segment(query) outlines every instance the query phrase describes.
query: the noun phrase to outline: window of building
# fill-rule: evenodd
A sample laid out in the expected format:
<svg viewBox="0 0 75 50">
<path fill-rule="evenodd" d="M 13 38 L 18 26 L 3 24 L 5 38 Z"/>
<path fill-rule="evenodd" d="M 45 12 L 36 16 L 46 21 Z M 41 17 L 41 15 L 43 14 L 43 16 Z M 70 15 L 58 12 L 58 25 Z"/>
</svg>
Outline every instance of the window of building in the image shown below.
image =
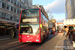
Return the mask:
<svg viewBox="0 0 75 50">
<path fill-rule="evenodd" d="M 19 9 L 17 9 L 17 14 L 19 14 Z"/>
<path fill-rule="evenodd" d="M 14 5 L 16 5 L 16 1 L 14 1 Z"/>
<path fill-rule="evenodd" d="M 12 19 L 14 22 L 14 15 Z"/>
<path fill-rule="evenodd" d="M 10 15 L 8 13 L 6 16 L 6 20 L 10 20 Z"/>
<path fill-rule="evenodd" d="M 32 7 L 32 3 L 30 3 L 29 6 Z"/>
<path fill-rule="evenodd" d="M 10 20 L 12 20 L 12 16 L 10 16 Z"/>
<path fill-rule="evenodd" d="M 25 6 L 25 9 L 27 9 L 27 6 Z"/>
<path fill-rule="evenodd" d="M 14 0 L 14 4 L 17 5 L 17 2 L 16 4 L 17 0 Z"/>
<path fill-rule="evenodd" d="M 0 0 L 0 9 L 2 5 L 1 4 L 2 2 Z"/>
<path fill-rule="evenodd" d="M 11 5 L 11 11 L 13 11 L 13 7 Z"/>
<path fill-rule="evenodd" d="M 22 0 L 20 1 L 24 3 L 24 0 Z"/>
<path fill-rule="evenodd" d="M 1 20 L 2 13 L 0 11 L 0 18 Z"/>
<path fill-rule="evenodd" d="M 31 7 L 31 3 L 28 3 L 29 7 Z"/>
<path fill-rule="evenodd" d="M 17 22 L 19 22 L 19 17 L 17 17 Z"/>
<path fill-rule="evenodd" d="M 19 2 L 17 2 L 17 6 L 19 6 Z"/>
<path fill-rule="evenodd" d="M 6 13 L 2 13 L 2 19 L 5 19 L 6 15 Z"/>
<path fill-rule="evenodd" d="M 23 4 L 21 2 L 20 4 L 20 8 L 23 8 Z"/>
<path fill-rule="evenodd" d="M 4 8 L 6 8 L 6 3 L 2 2 L 2 8 L 6 9 Z"/>
<path fill-rule="evenodd" d="M 10 20 L 14 21 L 14 16 L 10 16 Z"/>
<path fill-rule="evenodd" d="M 19 2 L 16 2 L 16 5 L 19 6 Z"/>
<path fill-rule="evenodd" d="M 22 3 L 22 9 L 24 9 L 24 5 Z"/>
<path fill-rule="evenodd" d="M 25 4 L 27 4 L 27 2 L 29 1 L 25 0 Z"/>
<path fill-rule="evenodd" d="M 21 11 L 19 9 L 19 15 Z"/>
<path fill-rule="evenodd" d="M 6 0 L 9 1 L 10 3 L 10 0 Z"/>
<path fill-rule="evenodd" d="M 16 21 L 16 16 L 14 16 L 14 21 Z"/>
<path fill-rule="evenodd" d="M 21 7 L 21 2 L 20 4 L 20 9 Z"/>
<path fill-rule="evenodd" d="M 13 0 L 11 0 L 11 3 L 13 3 Z"/>
<path fill-rule="evenodd" d="M 19 12 L 20 15 L 21 11 L 21 9 Z"/>
<path fill-rule="evenodd" d="M 14 12 L 16 13 L 16 8 L 14 8 Z"/>
<path fill-rule="evenodd" d="M 10 10 L 10 5 L 7 4 L 7 10 Z"/>
<path fill-rule="evenodd" d="M 25 10 L 25 5 L 24 8 Z"/>
</svg>

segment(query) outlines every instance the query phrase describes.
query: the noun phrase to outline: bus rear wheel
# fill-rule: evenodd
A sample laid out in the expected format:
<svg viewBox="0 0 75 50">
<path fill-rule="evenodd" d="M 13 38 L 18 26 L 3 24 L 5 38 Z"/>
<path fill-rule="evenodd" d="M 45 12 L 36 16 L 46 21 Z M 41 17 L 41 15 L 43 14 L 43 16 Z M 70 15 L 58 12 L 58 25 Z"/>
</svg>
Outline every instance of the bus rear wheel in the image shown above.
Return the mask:
<svg viewBox="0 0 75 50">
<path fill-rule="evenodd" d="M 43 42 L 43 35 L 41 35 L 41 42 Z"/>
<path fill-rule="evenodd" d="M 45 39 L 45 34 L 43 37 L 43 42 Z"/>
</svg>

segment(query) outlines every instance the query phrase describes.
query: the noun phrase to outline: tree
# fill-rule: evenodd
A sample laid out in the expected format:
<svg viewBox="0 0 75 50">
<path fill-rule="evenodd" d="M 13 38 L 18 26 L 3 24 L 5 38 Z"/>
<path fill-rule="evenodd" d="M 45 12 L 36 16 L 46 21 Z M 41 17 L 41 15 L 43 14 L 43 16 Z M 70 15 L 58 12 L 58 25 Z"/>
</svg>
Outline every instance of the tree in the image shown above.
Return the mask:
<svg viewBox="0 0 75 50">
<path fill-rule="evenodd" d="M 53 19 L 53 14 L 52 16 L 50 11 L 49 17 L 48 15 L 49 20 Z"/>
</svg>

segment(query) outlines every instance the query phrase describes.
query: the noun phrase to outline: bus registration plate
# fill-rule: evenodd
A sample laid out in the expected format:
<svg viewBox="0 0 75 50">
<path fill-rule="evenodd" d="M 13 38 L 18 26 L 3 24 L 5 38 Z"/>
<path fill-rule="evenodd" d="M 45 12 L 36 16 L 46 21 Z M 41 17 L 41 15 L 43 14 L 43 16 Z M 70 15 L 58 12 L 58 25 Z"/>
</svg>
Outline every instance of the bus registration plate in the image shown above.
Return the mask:
<svg viewBox="0 0 75 50">
<path fill-rule="evenodd" d="M 26 42 L 30 42 L 32 41 L 28 41 Z"/>
</svg>

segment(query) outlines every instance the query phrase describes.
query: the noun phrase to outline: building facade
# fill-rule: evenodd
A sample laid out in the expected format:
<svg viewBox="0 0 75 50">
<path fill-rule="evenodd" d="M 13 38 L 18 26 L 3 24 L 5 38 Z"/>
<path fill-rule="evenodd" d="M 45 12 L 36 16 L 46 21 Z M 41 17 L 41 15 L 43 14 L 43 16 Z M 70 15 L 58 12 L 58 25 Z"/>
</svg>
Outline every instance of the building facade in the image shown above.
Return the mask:
<svg viewBox="0 0 75 50">
<path fill-rule="evenodd" d="M 66 10 L 66 18 L 69 19 L 75 18 L 75 0 L 66 0 L 65 8 Z"/>
<path fill-rule="evenodd" d="M 8 27 L 8 25 L 11 26 L 9 25 L 13 26 L 11 25 L 17 26 L 19 23 L 19 19 L 21 10 L 29 8 L 33 7 L 32 6 L 32 0 L 0 0 L 0 32 L 3 32 L 1 33 L 0 34 L 0 36 L 4 35 L 2 36 L 10 34 L 8 33 L 7 33 L 9 29 L 10 32 L 10 29 L 6 27 Z M 16 26 L 16 28 L 17 28 L 17 27 Z"/>
<path fill-rule="evenodd" d="M 32 0 L 0 0 L 0 21 L 10 22 L 18 24 L 19 22 L 19 18 L 21 10 L 28 8 L 31 8 L 32 6 Z"/>
</svg>

